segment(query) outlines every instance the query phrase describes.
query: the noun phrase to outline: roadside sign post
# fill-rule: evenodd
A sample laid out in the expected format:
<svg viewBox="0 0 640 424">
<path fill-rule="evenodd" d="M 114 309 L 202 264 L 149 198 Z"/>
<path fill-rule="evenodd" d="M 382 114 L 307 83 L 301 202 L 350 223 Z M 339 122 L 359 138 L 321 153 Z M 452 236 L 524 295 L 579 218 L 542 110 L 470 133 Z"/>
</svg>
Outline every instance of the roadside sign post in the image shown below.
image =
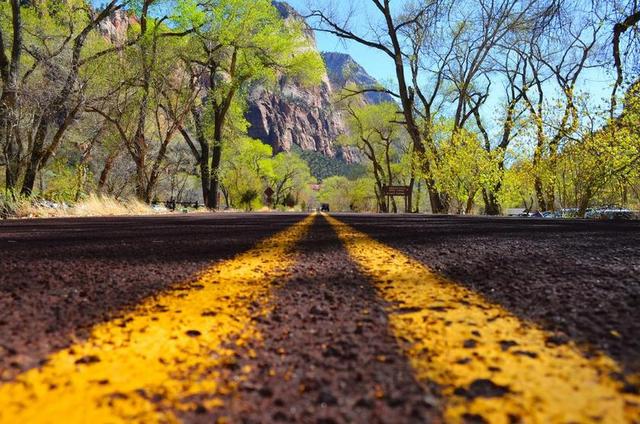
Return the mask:
<svg viewBox="0 0 640 424">
<path fill-rule="evenodd" d="M 383 185 L 383 193 L 387 198 L 387 208 L 391 203 L 391 198 L 393 197 L 400 196 L 404 198 L 404 203 L 405 209 L 404 207 L 405 212 L 409 212 L 409 203 L 408 203 L 411 190 L 410 186 L 405 186 Z"/>
</svg>

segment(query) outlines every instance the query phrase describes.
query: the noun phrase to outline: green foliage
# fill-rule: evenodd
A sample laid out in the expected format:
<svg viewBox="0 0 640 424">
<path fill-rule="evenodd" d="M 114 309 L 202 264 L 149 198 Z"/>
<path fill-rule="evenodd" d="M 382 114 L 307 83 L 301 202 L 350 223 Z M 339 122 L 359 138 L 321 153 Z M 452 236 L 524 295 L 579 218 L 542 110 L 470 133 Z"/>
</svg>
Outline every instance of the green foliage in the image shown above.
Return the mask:
<svg viewBox="0 0 640 424">
<path fill-rule="evenodd" d="M 349 131 L 335 142 L 349 152 L 357 152 L 361 163 L 352 164 L 308 150 L 274 155 L 270 147 L 247 137 L 246 107 L 249 90 L 256 83 L 270 90 L 283 75 L 302 87 L 320 84 L 325 71 L 323 61 L 305 34 L 304 23 L 293 19 L 284 21 L 269 0 L 154 0 L 144 36 L 140 19 L 133 18 L 126 34 L 118 33 L 116 42 L 99 31 L 91 31 L 81 51 L 78 78 L 62 108 L 55 104 L 56 95 L 76 68 L 70 67 L 74 38 L 91 22 L 86 0 L 42 0 L 22 3 L 24 46 L 21 57 L 15 133 L 16 182 L 24 180 L 38 122 L 49 122 L 43 148 L 49 147 L 65 112 L 80 106 L 59 144 L 47 153 L 47 163 L 38 169 L 37 196 L 59 202 L 73 202 L 92 192 L 104 190 L 117 197 L 129 196 L 137 183 L 162 187 L 149 195 L 162 198 L 199 187 L 198 165 L 219 179 L 228 205 L 249 210 L 262 207 L 265 187 L 274 189 L 274 207 L 288 208 L 317 203 L 310 185 L 321 179 L 320 201 L 331 204 L 332 210 L 361 211 L 383 209 L 378 188 L 384 184 L 409 184 L 437 189 L 454 212 L 477 210 L 482 191 L 496 190 L 501 206 L 536 208 L 535 199 L 547 197 L 552 206 L 584 208 L 599 204 L 640 205 L 640 83 L 627 87 L 622 114 L 611 117 L 607 108 L 572 85 L 546 91 L 537 106 L 534 86 L 512 92 L 529 96 L 512 106 L 513 140 L 507 149 L 491 148 L 502 143 L 495 125 L 480 125 L 487 113 L 486 107 L 453 130 L 451 107 L 426 110 L 420 92 L 414 87 L 416 122 L 426 148 L 425 157 L 414 152 L 396 103 L 369 105 L 356 95 L 341 103 Z M 464 57 L 476 28 L 469 21 L 442 22 L 445 33 L 460 38 L 452 57 Z M 433 103 L 464 98 L 451 69 L 444 66 L 443 84 Z M 8 54 L 13 33 L 10 3 L 0 1 L 0 25 Z M 30 201 L 7 193 L 0 198 L 0 214 L 13 213 Z M 471 107 L 485 87 L 477 74 L 465 88 Z M 141 16 L 143 0 L 126 0 L 126 14 Z M 509 30 L 518 38 L 530 29 L 522 22 L 513 22 Z M 181 129 L 193 135 L 194 146 L 176 143 Z M 211 158 L 218 147 L 222 149 L 222 165 L 216 169 Z M 409 62 L 428 68 L 426 57 L 406 57 Z M 209 162 L 199 163 L 197 150 L 207 150 Z M 7 152 L 11 133 L 0 141 L 0 151 Z M 196 137 L 195 115 L 200 116 L 201 137 Z M 540 56 L 556 57 L 557 52 L 539 51 Z M 97 184 L 103 171 L 110 182 Z M 354 65 L 342 71 L 348 80 Z M 121 49 L 105 55 L 100 54 L 119 45 Z M 0 188 L 8 183 L 0 176 Z M 523 82 L 530 77 L 524 69 Z"/>
<path fill-rule="evenodd" d="M 318 152 L 307 150 L 303 150 L 296 147 L 293 151 L 297 152 L 308 164 L 312 175 L 319 180 L 323 180 L 329 177 L 336 176 L 344 176 L 350 179 L 354 179 L 366 175 L 367 171 L 365 166 L 357 163 L 347 163 L 342 160 L 325 156 Z"/>
<path fill-rule="evenodd" d="M 442 192 L 447 193 L 454 202 L 458 213 L 470 213 L 476 197 L 482 189 L 494 186 L 500 177 L 500 170 L 498 164 L 502 153 L 499 149 L 489 152 L 484 149 L 476 135 L 464 129 L 453 131 L 450 122 L 441 122 L 436 127 L 438 137 L 437 144 L 437 155 L 430 156 L 435 166 L 432 171 L 437 186 Z"/>
<path fill-rule="evenodd" d="M 375 184 L 372 179 L 367 177 L 360 178 L 356 180 L 350 180 L 343 176 L 334 176 L 328 178 L 323 181 L 318 197 L 319 202 L 329 204 L 332 211 L 352 211 L 357 212 L 372 211 L 376 211 L 376 197 L 373 189 Z"/>
<path fill-rule="evenodd" d="M 279 74 L 284 73 L 304 84 L 318 84 L 324 72 L 323 61 L 317 52 L 309 47 L 309 42 L 305 37 L 302 22 L 284 22 L 270 0 L 212 0 L 201 2 L 190 0 L 181 0 L 177 3 L 174 21 L 181 29 L 197 28 L 192 42 L 200 43 L 208 50 L 214 49 L 215 53 L 208 53 L 202 49 L 193 51 L 198 55 L 207 55 L 199 60 L 214 59 L 224 79 L 217 81 L 219 89 L 212 95 L 217 96 L 222 92 L 226 93 L 252 81 L 274 81 Z"/>
<path fill-rule="evenodd" d="M 301 201 L 308 199 L 309 195 L 309 186 L 317 181 L 312 176 L 308 164 L 295 152 L 288 153 L 282 152 L 275 156 L 271 161 L 272 174 L 270 176 L 270 187 L 275 191 L 274 198 L 274 205 L 283 205 L 293 207 Z"/>
<path fill-rule="evenodd" d="M 382 192 L 382 186 L 387 185 L 399 184 L 404 177 L 410 178 L 413 171 L 412 157 L 409 153 L 409 140 L 403 127 L 396 122 L 396 117 L 398 113 L 398 106 L 392 103 L 372 104 L 359 104 L 360 99 L 349 98 L 343 106 L 349 131 L 338 140 L 341 145 L 358 149 L 367 161 L 372 189 L 376 196 L 378 205 L 382 211 L 389 211 L 391 206 L 387 204 L 387 199 Z"/>
<path fill-rule="evenodd" d="M 579 138 L 571 140 L 565 145 L 558 158 L 558 171 L 555 175 L 562 204 L 585 209 L 593 203 L 610 204 L 629 203 L 624 192 L 639 179 L 638 164 L 640 160 L 640 128 L 638 124 L 640 117 L 640 84 L 631 87 L 626 96 L 623 114 L 615 119 L 608 118 L 603 127 L 594 131 L 591 126 L 585 126 Z M 584 115 L 589 116 L 590 110 L 583 110 Z"/>
<path fill-rule="evenodd" d="M 18 193 L 11 191 L 5 191 L 4 193 L 0 193 L 0 219 L 5 219 L 21 215 L 19 214 L 20 211 L 29 205 L 29 199 L 23 196 Z"/>
<path fill-rule="evenodd" d="M 311 195 L 309 186 L 316 181 L 311 175 L 308 165 L 298 154 L 283 152 L 272 158 L 272 148 L 258 140 L 243 137 L 227 145 L 223 151 L 223 165 L 221 169 L 221 178 L 223 189 L 231 207 L 258 208 L 262 205 L 262 194 L 268 186 L 274 191 L 272 206 L 287 206 L 291 207 L 302 202 L 308 202 Z M 248 196 L 255 191 L 256 196 Z"/>
<path fill-rule="evenodd" d="M 248 188 L 240 193 L 239 204 L 241 206 L 247 211 L 251 211 L 255 203 L 258 198 L 258 193 L 256 189 Z"/>
<path fill-rule="evenodd" d="M 528 158 L 522 158 L 515 162 L 505 171 L 499 196 L 500 204 L 505 208 L 522 208 L 530 210 L 534 203 L 535 194 L 532 177 L 533 173 L 533 166 L 531 162 Z"/>
<path fill-rule="evenodd" d="M 91 188 L 86 185 L 86 181 L 93 180 L 90 172 L 85 165 L 79 164 L 72 165 L 60 160 L 56 160 L 48 169 L 46 173 L 47 182 L 45 191 L 41 194 L 44 198 L 56 202 L 60 202 L 71 203 L 77 201 L 86 194 Z"/>
<path fill-rule="evenodd" d="M 265 179 L 273 173 L 271 161 L 272 149 L 260 141 L 244 137 L 228 144 L 223 151 L 223 165 L 220 171 L 222 185 L 229 202 L 229 207 L 259 207 L 260 201 L 258 193 L 262 193 Z M 248 195 L 255 192 L 255 196 Z"/>
</svg>

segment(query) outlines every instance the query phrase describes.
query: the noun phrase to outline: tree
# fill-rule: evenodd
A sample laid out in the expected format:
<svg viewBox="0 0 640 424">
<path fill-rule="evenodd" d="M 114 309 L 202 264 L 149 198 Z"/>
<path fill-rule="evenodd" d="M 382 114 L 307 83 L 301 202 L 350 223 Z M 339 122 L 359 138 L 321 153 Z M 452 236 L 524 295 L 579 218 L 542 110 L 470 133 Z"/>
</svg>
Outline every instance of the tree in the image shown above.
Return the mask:
<svg viewBox="0 0 640 424">
<path fill-rule="evenodd" d="M 322 181 L 321 188 L 318 195 L 319 202 L 326 203 L 330 205 L 331 210 L 336 211 L 351 211 L 351 193 L 353 185 L 353 182 L 345 177 L 341 176 L 333 176 Z"/>
<path fill-rule="evenodd" d="M 576 91 L 579 78 L 590 65 L 602 28 L 599 17 L 592 17 L 588 13 L 580 14 L 576 12 L 578 5 L 566 3 L 566 7 L 574 7 L 575 19 L 570 23 L 556 21 L 557 31 L 551 35 L 537 37 L 528 52 L 523 52 L 529 64 L 528 69 L 531 73 L 533 81 L 532 87 L 524 92 L 523 98 L 528 109 L 531 124 L 534 129 L 536 144 L 534 152 L 535 186 L 538 205 L 542 210 L 554 210 L 556 205 L 555 196 L 555 180 L 549 176 L 555 174 L 561 144 L 579 128 L 579 118 L 576 103 Z M 555 82 L 555 92 L 548 86 Z M 552 98 L 557 92 L 557 98 Z"/>
<path fill-rule="evenodd" d="M 613 198 L 618 198 L 624 203 L 628 202 L 627 189 L 638 176 L 638 164 L 640 164 L 640 128 L 638 124 L 640 117 L 640 83 L 630 88 L 625 97 L 623 113 L 617 119 L 609 119 L 603 127 L 595 127 L 598 121 L 588 109 L 583 113 L 588 117 L 584 121 L 577 136 L 569 141 L 561 153 L 559 161 L 559 170 L 557 177 L 562 188 L 560 192 L 566 203 L 578 208 L 578 215 L 583 216 L 592 201 L 613 188 L 620 188 L 621 195 L 609 196 L 609 199 L 602 199 L 608 204 Z M 589 108 L 585 101 L 583 108 Z M 603 110 L 598 113 L 605 114 Z"/>
<path fill-rule="evenodd" d="M 397 153 L 398 144 L 402 143 L 402 127 L 395 122 L 398 110 L 397 105 L 390 103 L 385 103 L 377 105 L 355 105 L 353 101 L 345 101 L 343 107 L 346 114 L 349 133 L 338 140 L 342 145 L 356 147 L 369 162 L 373 174 L 374 190 L 377 200 L 378 210 L 382 212 L 389 212 L 391 205 L 387 204 L 386 197 L 383 192 L 383 185 L 393 185 L 397 178 L 397 174 L 392 171 L 392 162 L 398 160 Z M 393 206 L 395 212 L 397 208 L 394 201 Z"/>
<path fill-rule="evenodd" d="M 204 76 L 205 93 L 199 104 L 192 108 L 193 129 L 195 129 L 195 141 L 190 132 L 183 129 L 182 133 L 200 166 L 204 199 L 207 206 L 212 209 L 218 208 L 217 195 L 220 179 L 220 169 L 223 146 L 228 135 L 229 114 L 235 103 L 242 101 L 237 98 L 254 82 L 274 81 L 279 75 L 288 75 L 306 83 L 319 83 L 323 66 L 320 56 L 313 50 L 309 49 L 301 23 L 285 22 L 268 0 L 211 0 L 200 2 L 185 0 L 180 3 L 178 24 L 196 28 L 191 38 L 194 44 L 183 59 L 194 73 L 194 78 Z"/>
<path fill-rule="evenodd" d="M 166 18 L 157 18 L 150 22 L 143 13 L 139 25 L 133 25 L 129 32 L 140 32 L 140 41 L 125 50 L 119 58 L 112 58 L 111 75 L 106 76 L 103 95 L 92 102 L 88 110 L 99 114 L 115 128 L 122 144 L 130 155 L 136 169 L 135 177 L 136 195 L 139 199 L 147 203 L 151 201 L 160 176 L 169 146 L 182 127 L 195 102 L 199 92 L 192 90 L 191 75 L 183 68 L 175 66 L 175 56 L 184 48 L 187 41 L 182 32 L 175 32 L 162 23 Z"/>
<path fill-rule="evenodd" d="M 488 187 L 494 187 L 501 171 L 498 165 L 502 152 L 488 152 L 482 145 L 476 135 L 463 129 L 456 129 L 454 122 L 447 125 L 443 124 L 437 125 L 441 129 L 442 137 L 438 144 L 438 151 L 439 157 L 438 164 L 434 171 L 435 180 L 440 189 L 450 194 L 455 202 L 456 213 L 471 214 L 477 194 L 481 192 Z"/>
<path fill-rule="evenodd" d="M 124 7 L 124 2 L 112 0 L 99 12 L 92 11 L 82 0 L 71 0 L 66 2 L 45 1 L 41 2 L 25 2 L 11 1 L 11 21 L 8 26 L 4 21 L 0 22 L 0 42 L 4 48 L 4 34 L 7 27 L 12 35 L 11 59 L 7 57 L 3 47 L 0 56 L 0 73 L 2 77 L 3 89 L 0 99 L 0 113 L 2 120 L 0 134 L 6 171 L 6 184 L 9 189 L 18 189 L 22 178 L 20 191 L 25 195 L 30 195 L 33 190 L 37 173 L 50 159 L 63 141 L 65 133 L 74 123 L 83 109 L 85 81 L 81 81 L 80 74 L 85 65 L 106 52 L 101 52 L 89 57 L 83 56 L 88 40 L 99 24 L 116 11 Z M 28 69 L 22 66 L 28 63 Z"/>
<path fill-rule="evenodd" d="M 615 13 L 606 13 L 605 16 L 614 16 L 611 42 L 612 46 L 612 53 L 616 75 L 616 79 L 612 91 L 610 105 L 610 114 L 613 119 L 616 112 L 618 91 L 624 82 L 625 72 L 622 59 L 622 51 L 627 58 L 632 53 L 638 54 L 637 47 L 637 34 L 633 34 L 628 37 L 629 41 L 623 50 L 623 38 L 625 34 L 640 23 L 640 6 L 636 0 L 626 1 L 622 0 L 620 4 L 616 4 L 609 10 L 605 11 Z M 623 11 L 619 13 L 615 16 L 617 11 Z"/>
<path fill-rule="evenodd" d="M 413 35 L 409 29 L 416 22 L 433 19 L 438 14 L 440 1 L 436 0 L 417 3 L 400 15 L 396 16 L 392 9 L 390 0 L 370 0 L 379 22 L 371 22 L 369 26 L 376 29 L 369 34 L 363 34 L 350 26 L 351 16 L 349 11 L 342 16 L 338 16 L 328 7 L 323 10 L 319 8 L 311 11 L 310 18 L 315 19 L 317 23 L 314 29 L 332 34 L 342 39 L 347 40 L 378 50 L 391 59 L 394 65 L 397 82 L 397 92 L 387 89 L 382 89 L 378 87 L 361 89 L 358 94 L 369 91 L 383 91 L 396 97 L 400 101 L 402 121 L 412 142 L 414 151 L 420 159 L 420 163 L 427 182 L 432 209 L 436 213 L 446 211 L 446 203 L 440 195 L 431 176 L 431 163 L 427 158 L 427 150 L 416 113 L 416 107 L 415 90 L 408 78 L 407 59 L 412 57 L 410 50 L 406 46 L 411 45 L 410 41 Z"/>
<path fill-rule="evenodd" d="M 265 181 L 272 172 L 272 148 L 258 140 L 242 137 L 227 146 L 223 152 L 222 165 L 220 172 L 222 190 L 228 207 L 242 206 L 246 208 L 257 206 L 258 195 L 264 191 Z"/>
<path fill-rule="evenodd" d="M 270 184 L 274 191 L 273 205 L 293 206 L 299 203 L 301 194 L 306 190 L 309 185 L 317 182 L 311 175 L 310 169 L 308 165 L 298 154 L 294 153 L 281 152 L 272 159 L 271 164 L 272 174 L 270 178 Z"/>
</svg>

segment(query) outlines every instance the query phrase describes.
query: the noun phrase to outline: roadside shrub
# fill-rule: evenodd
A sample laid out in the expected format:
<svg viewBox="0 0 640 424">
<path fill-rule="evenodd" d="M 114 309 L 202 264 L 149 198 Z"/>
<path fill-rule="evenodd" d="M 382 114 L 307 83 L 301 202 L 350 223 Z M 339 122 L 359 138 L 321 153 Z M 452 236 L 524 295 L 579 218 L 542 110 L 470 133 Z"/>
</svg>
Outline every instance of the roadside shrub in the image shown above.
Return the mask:
<svg viewBox="0 0 640 424">
<path fill-rule="evenodd" d="M 247 189 L 241 193 L 240 200 L 240 205 L 246 209 L 247 211 L 251 211 L 253 208 L 253 203 L 257 200 L 258 196 L 258 192 L 254 189 Z"/>
<path fill-rule="evenodd" d="M 31 204 L 27 198 L 18 194 L 10 192 L 5 192 L 4 194 L 0 194 L 0 219 L 28 217 L 31 211 Z"/>
</svg>

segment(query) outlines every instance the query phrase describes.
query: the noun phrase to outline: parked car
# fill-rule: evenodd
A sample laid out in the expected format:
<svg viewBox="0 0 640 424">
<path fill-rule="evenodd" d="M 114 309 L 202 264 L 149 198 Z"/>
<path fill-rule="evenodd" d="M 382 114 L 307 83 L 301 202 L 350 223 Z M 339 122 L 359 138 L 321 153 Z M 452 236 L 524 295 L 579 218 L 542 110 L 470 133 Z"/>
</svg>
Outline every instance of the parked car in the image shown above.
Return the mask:
<svg viewBox="0 0 640 424">
<path fill-rule="evenodd" d="M 587 210 L 585 214 L 585 218 L 589 219 L 606 220 L 627 220 L 636 219 L 639 217 L 635 212 L 628 209 L 617 207 L 598 207 L 596 208 L 592 208 Z"/>
<path fill-rule="evenodd" d="M 324 204 L 321 204 L 320 211 L 323 212 L 330 212 L 330 205 L 326 203 L 322 203 Z"/>
</svg>

